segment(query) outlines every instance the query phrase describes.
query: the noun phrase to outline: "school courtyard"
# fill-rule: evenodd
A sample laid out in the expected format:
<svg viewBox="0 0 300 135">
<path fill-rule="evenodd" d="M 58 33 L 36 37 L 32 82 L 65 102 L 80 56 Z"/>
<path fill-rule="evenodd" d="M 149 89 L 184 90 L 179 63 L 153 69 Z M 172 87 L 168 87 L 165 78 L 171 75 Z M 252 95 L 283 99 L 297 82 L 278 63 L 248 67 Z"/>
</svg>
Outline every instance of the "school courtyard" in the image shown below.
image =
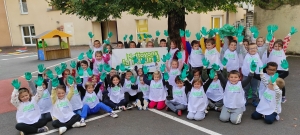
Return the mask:
<svg viewBox="0 0 300 135">
<path fill-rule="evenodd" d="M 164 111 L 153 110 L 145 111 L 139 111 L 136 109 L 125 111 L 119 111 L 115 112 L 120 116 L 117 118 L 113 118 L 104 113 L 100 113 L 97 115 L 90 116 L 87 121 L 87 126 L 82 128 L 75 128 L 65 133 L 65 135 L 100 135 L 168 135 L 203 135 L 208 134 L 217 135 L 221 134 L 226 135 L 298 135 L 300 131 L 300 105 L 299 90 L 300 61 L 299 56 L 288 56 L 290 75 L 285 79 L 287 91 L 286 90 L 287 102 L 282 104 L 283 110 L 280 116 L 280 120 L 271 125 L 267 125 L 261 120 L 251 120 L 251 114 L 255 109 L 252 105 L 248 105 L 245 113 L 242 118 L 242 123 L 238 125 L 234 125 L 230 123 L 224 123 L 218 120 L 220 112 L 210 111 L 204 120 L 198 121 L 189 120 L 186 118 L 187 112 L 184 112 L 182 116 L 178 117 L 175 113 Z M 1 105 L 0 110 L 0 127 L 1 135 L 17 135 L 20 133 L 15 129 L 16 119 L 16 108 L 13 107 L 10 102 L 10 96 L 13 89 L 10 83 L 12 79 L 19 78 L 23 86 L 27 87 L 27 83 L 23 76 L 24 72 L 32 72 L 33 76 L 37 76 L 37 64 L 43 63 L 48 68 L 54 70 L 54 67 L 62 62 L 67 62 L 68 66 L 71 60 L 77 60 L 77 56 L 82 52 L 86 52 L 88 48 L 84 47 L 79 48 L 73 47 L 71 51 L 72 56 L 71 58 L 48 61 L 38 61 L 36 52 L 30 50 L 27 52 L 18 54 L 11 50 L 2 50 L 0 54 L 0 101 Z M 50 131 L 44 134 L 54 135 L 58 134 L 57 130 L 53 129 L 51 123 L 47 123 Z"/>
</svg>

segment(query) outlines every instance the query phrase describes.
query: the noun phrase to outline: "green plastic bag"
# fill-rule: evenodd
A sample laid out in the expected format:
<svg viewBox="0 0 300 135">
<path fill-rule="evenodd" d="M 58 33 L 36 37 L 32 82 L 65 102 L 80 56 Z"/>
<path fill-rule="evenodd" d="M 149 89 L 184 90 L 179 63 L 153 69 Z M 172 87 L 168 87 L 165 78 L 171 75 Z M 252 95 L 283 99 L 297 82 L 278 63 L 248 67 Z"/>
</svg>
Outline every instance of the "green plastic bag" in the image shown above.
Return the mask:
<svg viewBox="0 0 300 135">
<path fill-rule="evenodd" d="M 66 42 L 62 41 L 61 44 L 61 48 L 64 49 L 68 48 L 68 44 Z"/>
<path fill-rule="evenodd" d="M 38 48 L 43 48 L 41 39 L 39 42 L 38 40 Z M 48 46 L 45 40 L 44 42 L 44 47 L 46 48 Z"/>
</svg>

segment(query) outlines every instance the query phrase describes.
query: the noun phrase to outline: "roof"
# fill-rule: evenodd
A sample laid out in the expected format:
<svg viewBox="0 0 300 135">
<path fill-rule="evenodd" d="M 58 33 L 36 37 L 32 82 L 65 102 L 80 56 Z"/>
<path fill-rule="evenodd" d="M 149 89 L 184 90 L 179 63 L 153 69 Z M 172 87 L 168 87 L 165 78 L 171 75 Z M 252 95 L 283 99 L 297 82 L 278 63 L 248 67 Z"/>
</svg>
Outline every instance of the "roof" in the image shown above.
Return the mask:
<svg viewBox="0 0 300 135">
<path fill-rule="evenodd" d="M 46 31 L 40 34 L 35 37 L 37 39 L 41 39 L 54 38 L 56 36 L 65 37 L 69 37 L 73 36 L 62 31 L 56 30 L 57 29 L 53 30 Z"/>
</svg>

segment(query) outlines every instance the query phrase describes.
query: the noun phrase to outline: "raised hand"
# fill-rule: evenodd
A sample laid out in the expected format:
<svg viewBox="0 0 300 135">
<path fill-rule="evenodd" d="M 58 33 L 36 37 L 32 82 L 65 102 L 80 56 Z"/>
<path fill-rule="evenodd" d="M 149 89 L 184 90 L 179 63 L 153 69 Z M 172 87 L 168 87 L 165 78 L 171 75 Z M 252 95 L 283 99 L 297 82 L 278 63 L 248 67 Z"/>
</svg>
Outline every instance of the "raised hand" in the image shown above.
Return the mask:
<svg viewBox="0 0 300 135">
<path fill-rule="evenodd" d="M 157 61 L 157 56 L 155 54 L 153 57 L 153 62 L 156 63 Z"/>
<path fill-rule="evenodd" d="M 147 38 L 152 39 L 152 35 L 150 33 L 149 35 L 148 33 Z"/>
<path fill-rule="evenodd" d="M 186 30 L 185 33 L 187 38 L 190 38 L 191 34 L 192 33 L 188 30 Z"/>
<path fill-rule="evenodd" d="M 95 35 L 91 32 L 88 32 L 88 36 L 92 39 L 94 36 Z"/>
<path fill-rule="evenodd" d="M 87 57 L 90 59 L 92 59 L 93 52 L 90 48 L 86 53 Z"/>
<path fill-rule="evenodd" d="M 141 34 L 137 34 L 139 40 L 142 40 Z"/>
<path fill-rule="evenodd" d="M 57 67 L 56 65 L 55 70 L 58 76 L 61 76 L 62 75 L 62 71 L 58 65 Z"/>
<path fill-rule="evenodd" d="M 209 78 L 212 79 L 214 79 L 215 75 L 215 70 L 213 69 L 211 69 L 209 74 Z"/>
<path fill-rule="evenodd" d="M 185 32 L 183 32 L 185 31 L 181 29 L 179 30 L 180 36 L 180 37 L 184 37 Z"/>
<path fill-rule="evenodd" d="M 140 61 L 142 62 L 140 63 L 144 65 L 146 61 L 146 60 L 143 56 Z"/>
<path fill-rule="evenodd" d="M 52 78 L 52 87 L 56 88 L 59 84 L 59 82 L 58 78 L 54 78 L 53 80 Z"/>
<path fill-rule="evenodd" d="M 299 31 L 294 27 L 291 27 L 290 34 L 293 35 Z"/>
<path fill-rule="evenodd" d="M 184 66 L 183 64 L 184 70 L 188 71 L 189 67 L 188 64 L 184 64 Z"/>
<path fill-rule="evenodd" d="M 182 59 L 182 53 L 180 52 L 178 52 L 176 56 L 177 56 L 178 59 Z"/>
<path fill-rule="evenodd" d="M 165 63 L 167 60 L 166 55 L 163 55 L 164 56 L 160 59 Z"/>
<path fill-rule="evenodd" d="M 164 30 L 164 34 L 167 38 L 168 36 L 168 30 Z"/>
<path fill-rule="evenodd" d="M 134 64 L 137 64 L 138 63 L 138 59 L 135 55 L 132 59 Z"/>
<path fill-rule="evenodd" d="M 210 63 L 208 59 L 204 57 L 202 60 L 203 65 L 204 67 L 208 67 Z"/>
<path fill-rule="evenodd" d="M 262 66 L 264 67 L 259 67 L 259 70 L 260 74 L 263 74 L 263 69 L 268 65 L 266 64 L 264 65 Z"/>
<path fill-rule="evenodd" d="M 269 32 L 266 37 L 267 41 L 271 42 L 270 41 L 272 40 L 273 36 L 273 34 Z"/>
<path fill-rule="evenodd" d="M 107 72 L 110 72 L 111 70 L 111 68 L 109 64 L 105 64 L 104 66 L 104 70 Z"/>
<path fill-rule="evenodd" d="M 143 66 L 142 69 L 143 69 L 143 73 L 146 74 L 149 72 L 149 68 L 147 66 Z"/>
<path fill-rule="evenodd" d="M 67 81 L 69 85 L 73 85 L 74 81 L 74 80 L 73 76 L 69 75 L 67 78 Z"/>
<path fill-rule="evenodd" d="M 225 66 L 227 65 L 228 59 L 227 59 L 224 57 L 222 61 L 222 65 Z"/>
<path fill-rule="evenodd" d="M 91 76 L 93 75 L 93 73 L 90 67 L 88 67 L 87 70 L 88 75 Z"/>
<path fill-rule="evenodd" d="M 48 77 L 48 78 L 52 80 L 54 77 L 53 72 L 50 70 L 49 69 L 46 73 L 46 74 Z"/>
<path fill-rule="evenodd" d="M 103 71 L 103 65 L 101 63 L 98 67 L 98 71 L 101 72 Z"/>
<path fill-rule="evenodd" d="M 164 73 L 166 68 L 166 65 L 165 64 L 161 64 L 160 69 L 161 72 Z"/>
<path fill-rule="evenodd" d="M 160 35 L 160 33 L 158 29 L 156 32 L 156 37 L 159 37 Z"/>
<path fill-rule="evenodd" d="M 207 36 L 208 34 L 207 28 L 205 27 L 201 27 L 203 28 L 199 31 L 203 34 L 201 35 Z"/>
<path fill-rule="evenodd" d="M 244 36 L 239 34 L 237 37 L 238 39 L 238 43 L 243 42 Z"/>
<path fill-rule="evenodd" d="M 199 41 L 201 38 L 201 34 L 199 32 L 195 34 L 197 40 Z"/>
<path fill-rule="evenodd" d="M 152 75 L 148 75 L 148 80 L 152 80 L 153 75 L 152 77 Z"/>
<path fill-rule="evenodd" d="M 214 71 L 219 71 L 220 70 L 220 66 L 215 63 L 212 65 L 212 69 L 216 70 Z"/>
<path fill-rule="evenodd" d="M 18 79 L 14 79 L 11 83 L 14 88 L 18 90 L 20 88 L 21 84 L 21 81 L 20 83 Z"/>
<path fill-rule="evenodd" d="M 185 70 L 182 72 L 181 71 L 180 77 L 179 75 L 180 80 L 184 81 L 188 75 L 187 74 Z"/>
<path fill-rule="evenodd" d="M 77 72 L 80 77 L 83 77 L 84 72 L 82 67 L 79 67 L 78 71 Z"/>
<path fill-rule="evenodd" d="M 289 66 L 288 61 L 285 59 L 281 61 L 281 67 L 286 70 L 288 70 Z"/>
<path fill-rule="evenodd" d="M 255 71 L 257 67 L 257 65 L 253 60 L 250 65 L 250 70 L 251 72 L 255 72 Z"/>
<path fill-rule="evenodd" d="M 67 64 L 65 63 L 61 63 L 61 70 L 63 71 L 67 68 Z"/>
<path fill-rule="evenodd" d="M 38 66 L 38 70 L 39 74 L 42 74 L 46 69 L 44 66 L 44 64 L 38 64 L 37 68 Z"/>
<path fill-rule="evenodd" d="M 129 37 L 129 41 L 132 41 L 133 40 L 133 36 L 132 33 Z"/>
<path fill-rule="evenodd" d="M 113 35 L 113 33 L 111 32 L 108 33 L 108 38 L 111 38 Z"/>
<path fill-rule="evenodd" d="M 104 81 L 107 75 L 104 71 L 103 74 L 102 72 L 100 78 L 102 82 L 103 81 Z"/>
<path fill-rule="evenodd" d="M 272 76 L 270 76 L 270 79 L 273 84 L 274 84 L 279 76 L 279 75 L 280 74 L 276 73 Z"/>
<path fill-rule="evenodd" d="M 104 39 L 104 43 L 108 45 L 109 43 L 110 45 L 110 40 L 106 39 L 105 41 Z"/>
<path fill-rule="evenodd" d="M 169 80 L 169 75 L 166 71 L 163 75 L 164 75 L 164 80 L 167 80 L 165 81 Z"/>
<path fill-rule="evenodd" d="M 75 69 L 76 67 L 76 62 L 75 61 L 71 61 L 70 66 L 71 68 Z"/>
<path fill-rule="evenodd" d="M 126 68 L 125 70 L 125 66 L 122 62 L 119 67 L 121 71 L 121 72 L 125 72 Z"/>
<path fill-rule="evenodd" d="M 32 79 L 32 74 L 29 72 L 25 72 L 24 76 L 25 74 L 25 78 L 28 82 L 29 81 Z"/>
<path fill-rule="evenodd" d="M 75 79 L 77 84 L 81 84 L 82 82 L 82 81 L 80 77 L 81 76 L 76 76 L 76 78 Z"/>
<path fill-rule="evenodd" d="M 126 33 L 123 38 L 123 41 L 126 41 L 128 36 Z"/>
<path fill-rule="evenodd" d="M 44 80 L 42 77 L 38 77 L 36 81 L 35 79 L 35 84 L 38 86 L 42 86 L 42 84 Z"/>
<path fill-rule="evenodd" d="M 136 78 L 132 75 L 130 78 L 131 83 L 134 84 L 136 82 Z"/>
<path fill-rule="evenodd" d="M 84 53 L 80 53 L 78 57 L 78 61 L 80 61 L 84 59 Z"/>
</svg>

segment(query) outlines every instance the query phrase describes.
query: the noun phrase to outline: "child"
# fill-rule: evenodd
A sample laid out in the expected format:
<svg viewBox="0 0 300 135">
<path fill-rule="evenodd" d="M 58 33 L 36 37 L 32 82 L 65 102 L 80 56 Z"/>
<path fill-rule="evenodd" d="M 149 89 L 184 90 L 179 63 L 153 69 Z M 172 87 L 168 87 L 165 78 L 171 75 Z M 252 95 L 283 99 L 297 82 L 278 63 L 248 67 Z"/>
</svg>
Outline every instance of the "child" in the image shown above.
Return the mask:
<svg viewBox="0 0 300 135">
<path fill-rule="evenodd" d="M 91 83 L 92 82 L 87 82 L 85 85 L 86 91 L 81 91 L 83 97 L 82 101 L 84 105 L 83 106 L 81 115 L 81 119 L 80 121 L 81 125 L 85 126 L 85 120 L 87 117 L 87 115 L 95 114 L 99 112 L 100 109 L 102 109 L 108 113 L 109 113 L 111 117 L 115 118 L 119 116 L 118 115 L 114 113 L 110 107 L 99 101 L 99 97 L 97 96 L 99 92 L 99 90 L 95 90 L 94 92 L 95 84 Z"/>
<path fill-rule="evenodd" d="M 212 67 L 211 67 L 213 63 L 214 65 L 214 63 L 218 65 L 220 65 L 221 64 L 220 59 L 220 54 L 217 50 L 215 46 L 215 40 L 213 39 L 207 39 L 205 45 L 206 48 L 205 53 L 205 58 L 209 61 L 210 61 L 209 65 L 207 67 L 208 69 L 208 73 Z"/>
<path fill-rule="evenodd" d="M 193 78 L 189 80 L 191 81 L 188 82 L 192 83 L 194 81 L 192 80 L 199 79 L 203 80 L 205 79 L 201 78 L 201 75 L 199 70 L 194 70 L 192 71 L 193 73 Z M 203 67 L 203 69 L 204 69 L 204 68 Z M 202 69 L 202 71 L 203 71 L 203 70 Z"/>
<path fill-rule="evenodd" d="M 64 83 L 67 84 L 63 86 L 65 86 L 66 95 L 67 94 L 69 93 L 71 89 L 73 89 L 73 93 L 72 96 L 69 100 L 70 104 L 71 103 L 73 111 L 76 114 L 81 115 L 83 104 L 81 98 L 81 92 L 79 92 L 80 86 L 76 86 L 79 85 L 80 85 L 81 81 L 79 82 L 73 82 L 78 84 L 71 85 L 67 79 L 65 79 Z"/>
<path fill-rule="evenodd" d="M 176 40 L 172 40 L 170 46 L 169 52 L 171 56 L 170 59 L 171 62 L 173 59 L 177 59 L 178 61 L 177 54 L 179 52 L 181 51 L 179 50 L 177 45 L 175 41 Z M 171 63 L 168 64 L 171 65 Z"/>
<path fill-rule="evenodd" d="M 117 43 L 117 49 L 123 49 L 124 47 L 123 42 L 119 41 Z"/>
<path fill-rule="evenodd" d="M 30 134 L 46 132 L 49 130 L 47 126 L 46 125 L 48 121 L 45 119 L 40 119 L 41 115 L 41 112 L 39 108 L 38 103 L 43 94 L 43 86 L 42 88 L 43 78 L 39 77 L 37 81 L 35 81 L 37 86 L 37 92 L 35 96 L 33 96 L 27 88 L 20 88 L 21 84 L 17 79 L 13 80 L 11 84 L 14 88 L 14 89 L 11 96 L 11 102 L 17 109 L 16 118 L 17 120 L 16 129 L 20 131 L 21 135 L 24 134 Z"/>
<path fill-rule="evenodd" d="M 112 54 L 112 49 L 113 49 L 111 45 L 109 44 L 107 45 L 106 45 L 105 49 L 102 51 L 104 52 L 106 56 L 105 57 L 105 63 L 110 64 L 108 65 L 112 66 L 112 58 L 111 60 Z"/>
<path fill-rule="evenodd" d="M 161 110 L 165 108 L 165 102 L 167 94 L 167 90 L 165 88 L 167 82 L 166 81 L 162 76 L 160 72 L 159 71 L 155 71 L 152 76 L 153 76 L 153 81 L 152 78 L 149 74 L 150 78 L 149 76 L 148 78 L 144 70 L 145 75 L 144 73 L 143 81 L 146 82 L 144 83 L 150 86 L 150 90 L 149 97 L 150 102 L 148 107 L 150 108 L 154 108 L 156 105 L 158 110 Z"/>
<path fill-rule="evenodd" d="M 191 66 L 192 70 L 197 70 L 201 72 L 203 67 L 202 60 L 203 56 L 204 58 L 202 51 L 202 50 L 199 46 L 199 41 L 198 41 L 195 40 L 191 42 L 192 48 L 191 52 L 189 56 L 189 62 Z"/>
<path fill-rule="evenodd" d="M 238 54 L 237 47 L 237 41 L 233 40 L 231 41 L 229 41 L 229 46 L 227 50 L 226 50 L 224 54 L 224 59 L 225 57 L 228 61 L 226 65 L 227 69 L 228 73 L 229 72 L 233 70 L 235 70 L 239 71 L 240 66 Z"/>
<path fill-rule="evenodd" d="M 138 96 L 136 100 L 136 105 L 138 108 L 138 110 L 147 110 L 148 108 L 148 104 L 149 104 L 148 100 L 149 98 L 149 94 L 150 90 L 149 89 L 149 85 L 145 84 L 143 80 L 143 77 L 145 76 L 140 76 L 139 78 L 138 76 L 139 82 L 135 84 L 133 84 L 131 85 L 131 89 L 136 90 L 138 90 L 137 93 Z M 143 107 L 141 102 L 141 101 L 143 101 Z"/>
<path fill-rule="evenodd" d="M 267 50 L 269 47 L 269 43 L 268 41 L 264 41 L 266 40 L 262 37 L 258 37 L 256 40 L 256 43 L 258 47 L 258 53 L 260 57 L 260 60 L 261 58 L 263 64 L 266 64 L 267 62 Z"/>
<path fill-rule="evenodd" d="M 104 57 L 101 51 L 97 51 L 96 53 L 95 51 L 95 57 L 96 58 L 92 59 L 91 64 L 91 66 L 90 66 L 93 71 L 93 75 L 95 75 L 100 76 L 100 74 L 98 73 L 103 72 L 98 70 L 100 64 L 101 65 L 102 65 L 109 62 L 110 58 L 108 54 L 108 57 Z M 84 69 L 83 66 L 82 68 Z"/>
<path fill-rule="evenodd" d="M 152 41 L 148 41 L 146 44 L 146 48 L 153 48 L 154 46 L 153 42 Z"/>
<path fill-rule="evenodd" d="M 165 101 L 166 107 L 167 105 L 166 110 L 171 110 L 177 114 L 179 116 L 183 115 L 182 114 L 182 110 L 185 110 L 187 107 L 187 95 L 189 91 L 190 91 L 192 87 L 188 80 L 181 80 L 179 76 L 176 76 L 175 81 L 177 85 L 178 86 L 167 85 L 168 90 L 172 93 L 172 94 L 168 96 L 167 100 Z"/>
<path fill-rule="evenodd" d="M 265 86 L 266 84 L 267 86 L 267 87 L 263 94 L 263 95 L 257 107 L 255 112 L 252 113 L 251 118 L 255 120 L 257 120 L 263 118 L 266 124 L 272 124 L 276 119 L 279 120 L 279 113 L 281 113 L 281 101 L 282 93 L 281 89 L 284 87 L 285 83 L 283 79 L 274 77 L 270 79 L 275 81 L 270 83 L 269 80 L 266 79 L 262 73 L 261 75 L 262 80 Z"/>
<path fill-rule="evenodd" d="M 119 109 L 120 110 L 126 110 L 125 104 L 128 102 L 124 99 L 124 92 L 122 84 L 120 81 L 120 77 L 117 75 L 113 75 L 111 78 L 109 75 L 105 78 L 110 78 L 110 81 L 108 85 L 107 85 L 108 97 L 110 97 L 103 102 L 115 110 Z"/>
<path fill-rule="evenodd" d="M 81 126 L 79 121 L 80 119 L 80 115 L 74 113 L 71 105 L 70 100 L 74 94 L 74 89 L 73 82 L 74 84 L 73 77 L 68 76 L 68 83 L 71 85 L 69 93 L 66 95 L 66 87 L 62 85 L 56 86 L 58 85 L 58 81 L 57 79 L 53 79 L 53 84 L 54 90 L 53 88 L 51 96 L 53 107 L 51 114 L 52 114 L 54 120 L 52 123 L 53 127 L 58 128 L 60 128 L 58 130 L 60 135 L 67 131 L 69 129 Z"/>
<path fill-rule="evenodd" d="M 170 67 L 167 63 L 169 63 L 169 60 L 166 61 L 166 64 L 167 70 L 169 74 L 170 78 L 169 76 L 169 80 L 168 80 L 170 85 L 175 86 L 176 86 L 175 80 L 176 76 L 181 74 L 181 71 L 183 66 L 183 62 L 182 58 L 181 53 L 176 53 L 178 54 L 177 58 L 178 56 L 178 60 L 174 59 L 172 60 L 171 65 L 171 69 Z"/>
<path fill-rule="evenodd" d="M 224 78 L 220 71 L 217 71 L 218 77 L 221 83 L 225 90 L 223 99 L 224 105 L 221 112 L 220 116 L 220 120 L 224 122 L 226 122 L 230 120 L 233 124 L 237 124 L 241 123 L 242 116 L 244 111 L 245 111 L 245 104 L 246 102 L 245 93 L 243 89 L 249 84 L 253 76 L 257 66 L 254 61 L 252 62 L 250 67 L 250 71 L 247 77 L 242 81 L 240 81 L 240 74 L 237 70 L 233 70 L 229 73 L 228 80 Z M 251 50 L 252 47 L 250 45 L 249 49 Z"/>
<path fill-rule="evenodd" d="M 243 64 L 242 68 L 243 80 L 247 80 L 248 75 L 250 71 L 250 69 L 249 68 L 253 60 L 254 63 L 255 62 L 258 67 L 262 67 L 263 65 L 263 64 L 260 58 L 258 53 L 257 52 L 257 45 L 253 43 L 250 43 L 248 47 L 249 52 L 246 55 Z M 254 79 L 251 80 L 250 84 L 248 84 L 245 88 L 244 86 L 245 94 L 245 98 L 248 99 L 248 91 L 250 90 L 250 86 L 251 86 L 252 92 L 252 100 L 253 100 L 252 104 L 255 108 L 258 104 L 257 93 L 258 84 L 258 80 L 254 78 Z M 255 73 L 259 74 L 259 69 L 257 68 L 255 72 Z M 246 104 L 247 106 L 247 101 Z"/>
<path fill-rule="evenodd" d="M 125 40 L 124 45 L 125 43 L 125 48 L 140 48 L 141 44 L 139 41 L 137 46 L 136 44 L 134 41 L 130 41 L 129 44 L 129 46 Z"/>
<path fill-rule="evenodd" d="M 203 120 L 205 117 L 205 112 L 208 104 L 208 100 L 206 95 L 205 93 L 209 86 L 212 81 L 211 77 L 210 78 L 210 79 L 202 85 L 202 81 L 199 79 L 194 79 L 192 83 L 192 88 L 188 97 L 188 112 L 187 119 L 194 120 L 192 119 L 199 121 L 199 120 Z M 209 72 L 213 72 L 211 74 L 215 74 L 213 69 Z M 209 75 L 211 76 L 213 75 Z"/>
<path fill-rule="evenodd" d="M 133 84 L 135 84 L 136 72 L 134 71 L 127 70 L 125 74 L 124 72 L 121 76 L 121 84 L 123 84 L 123 89 L 125 97 L 125 100 L 128 102 L 127 107 L 127 108 L 131 108 L 132 107 L 132 103 L 129 102 L 133 101 L 135 102 L 138 98 L 138 97 L 140 98 L 142 97 L 142 93 L 137 93 L 137 89 L 132 89 L 131 86 Z"/>
<path fill-rule="evenodd" d="M 89 45 L 91 50 L 93 50 L 93 52 L 94 52 L 92 56 L 93 56 L 94 59 L 95 57 L 95 52 L 100 51 L 104 50 L 103 49 L 103 47 L 99 40 L 95 40 L 92 46 L 92 39 L 90 39 L 90 44 Z"/>
</svg>

